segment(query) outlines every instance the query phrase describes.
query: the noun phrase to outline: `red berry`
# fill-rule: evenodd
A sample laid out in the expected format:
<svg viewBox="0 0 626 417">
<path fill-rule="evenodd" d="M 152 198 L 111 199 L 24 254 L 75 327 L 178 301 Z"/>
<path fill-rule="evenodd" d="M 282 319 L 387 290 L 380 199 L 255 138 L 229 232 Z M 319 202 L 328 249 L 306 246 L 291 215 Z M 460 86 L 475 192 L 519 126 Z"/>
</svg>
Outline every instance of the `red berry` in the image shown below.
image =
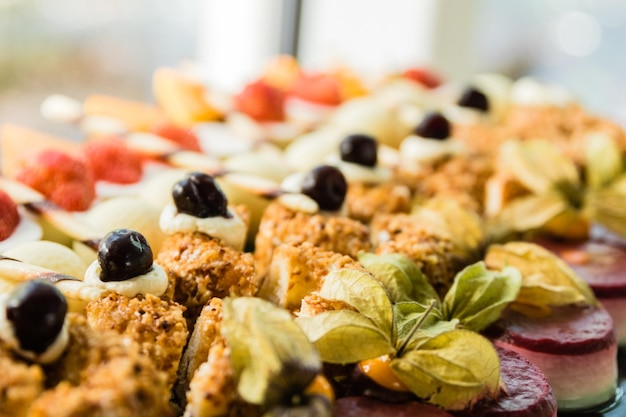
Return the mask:
<svg viewBox="0 0 626 417">
<path fill-rule="evenodd" d="M 126 145 L 122 140 L 115 138 L 109 138 L 88 142 L 82 146 L 80 155 L 82 160 L 91 172 L 94 180 L 101 180 L 121 184 L 130 184 L 140 181 L 143 171 L 141 158 Z"/>
<path fill-rule="evenodd" d="M 234 97 L 234 105 L 237 110 L 245 114 L 258 121 L 282 121 L 284 118 L 284 103 L 285 97 L 282 91 L 262 80 L 258 80 L 245 86 L 243 90 Z"/>
<path fill-rule="evenodd" d="M 24 166 L 16 175 L 16 179 L 42 193 L 46 198 L 64 209 L 72 211 L 86 211 L 96 197 L 94 181 L 91 172 L 83 162 L 65 153 L 54 150 L 46 150 L 39 153 Z"/>
<path fill-rule="evenodd" d="M 153 129 L 153 133 L 157 135 L 177 143 L 182 148 L 186 150 L 202 152 L 198 137 L 196 135 L 191 129 L 187 129 L 171 124 L 161 124 Z"/>
<path fill-rule="evenodd" d="M 441 77 L 433 71 L 425 68 L 414 67 L 407 69 L 403 72 L 403 76 L 424 86 L 425 87 L 430 89 L 435 88 L 441 85 L 443 81 Z"/>
<path fill-rule="evenodd" d="M 19 214 L 17 210 L 17 206 L 6 192 L 0 190 L 0 241 L 7 239 L 13 233 L 20 221 Z"/>
<path fill-rule="evenodd" d="M 341 87 L 337 78 L 330 74 L 316 73 L 314 74 L 304 74 L 296 80 L 290 91 L 290 94 L 301 99 L 321 104 L 330 105 L 339 105 L 342 101 Z"/>
</svg>

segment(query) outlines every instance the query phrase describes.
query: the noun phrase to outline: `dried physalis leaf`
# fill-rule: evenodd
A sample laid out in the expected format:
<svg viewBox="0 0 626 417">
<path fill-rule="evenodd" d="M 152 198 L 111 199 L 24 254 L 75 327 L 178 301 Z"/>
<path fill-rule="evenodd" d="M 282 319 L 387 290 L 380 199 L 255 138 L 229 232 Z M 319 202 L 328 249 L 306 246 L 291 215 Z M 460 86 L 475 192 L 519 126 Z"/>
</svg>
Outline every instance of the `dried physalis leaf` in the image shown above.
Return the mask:
<svg viewBox="0 0 626 417">
<path fill-rule="evenodd" d="M 508 230 L 516 232 L 523 232 L 535 230 L 540 228 L 559 215 L 568 209 L 568 203 L 559 193 L 553 191 L 543 194 L 533 194 L 517 198 L 510 203 L 491 221 L 492 225 L 500 230 Z"/>
<path fill-rule="evenodd" d="M 426 304 L 432 299 L 439 301 L 438 295 L 426 277 L 412 260 L 406 256 L 401 254 L 387 254 L 379 255 L 371 253 L 363 253 L 359 255 L 359 261 L 364 268 L 374 276 L 384 287 L 387 291 L 393 303 L 405 301 L 416 301 L 420 303 Z"/>
<path fill-rule="evenodd" d="M 580 187 L 580 180 L 577 168 L 573 161 L 562 154 L 556 145 L 550 142 L 542 140 L 531 140 L 527 141 L 508 141 L 501 146 L 498 163 L 500 167 L 511 174 L 516 179 L 527 188 L 537 194 L 543 194 L 552 189 L 557 189 L 568 195 L 577 191 Z"/>
<path fill-rule="evenodd" d="M 626 238 L 626 191 L 619 188 L 622 184 L 618 183 L 613 186 L 607 187 L 602 189 L 590 191 L 587 196 L 584 210 L 588 217 L 601 224 L 611 231 L 620 235 Z"/>
<path fill-rule="evenodd" d="M 467 267 L 456 275 L 454 282 L 444 299 L 443 306 L 444 317 L 448 319 L 457 319 L 463 328 L 475 331 L 481 331 L 499 318 L 502 311 L 511 303 L 516 300 L 522 284 L 522 276 L 516 268 L 506 266 L 500 270 L 494 271 L 486 269 L 484 262 L 479 262 Z"/>
<path fill-rule="evenodd" d="M 303 392 L 321 370 L 321 361 L 318 353 L 301 329 L 294 321 L 290 313 L 260 298 L 248 297 L 224 298 L 224 315 L 222 329 L 231 351 L 231 359 L 235 372 L 238 392 L 245 401 L 270 408 L 281 403 L 289 393 Z"/>
<path fill-rule="evenodd" d="M 404 345 L 404 351 L 416 349 L 424 342 L 440 334 L 457 328 L 460 323 L 456 318 L 449 321 L 445 320 L 442 313 L 439 309 L 435 308 L 429 311 L 429 306 L 414 302 L 399 302 L 394 305 L 394 315 L 397 328 L 397 349 Z M 420 323 L 416 330 L 417 323 Z"/>
<path fill-rule="evenodd" d="M 549 311 L 551 306 L 560 306 L 572 304 L 599 305 L 589 285 L 584 281 L 562 260 L 551 252 L 535 244 L 524 242 L 511 242 L 503 245 L 493 245 L 489 247 L 485 260 L 487 267 L 491 269 L 501 269 L 508 266 L 517 268 L 522 276 L 522 285 L 517 298 L 513 306 L 523 306 L 525 311 L 535 310 L 537 313 Z"/>
<path fill-rule="evenodd" d="M 455 246 L 461 253 L 464 258 L 470 257 L 475 254 L 481 249 L 485 242 L 486 236 L 481 219 L 474 213 L 462 207 L 456 202 L 452 200 L 441 198 L 432 198 L 420 205 L 413 207 L 411 214 L 417 217 L 417 219 L 422 219 L 425 224 L 437 226 L 438 225 L 450 236 Z"/>
<path fill-rule="evenodd" d="M 591 133 L 585 139 L 585 159 L 586 181 L 588 186 L 592 188 L 599 188 L 608 185 L 620 175 L 624 169 L 621 152 L 615 140 L 609 136 L 602 133 Z"/>
<path fill-rule="evenodd" d="M 367 273 L 350 269 L 344 269 L 330 273 L 326 278 L 319 295 L 327 299 L 344 301 L 358 311 L 344 310 L 326 311 L 311 317 L 299 317 L 295 320 L 319 351 L 323 361 L 331 363 L 351 363 L 391 353 L 393 349 L 393 336 L 395 332 L 393 324 L 393 312 L 391 302 L 382 285 Z"/>
<path fill-rule="evenodd" d="M 486 396 L 494 397 L 499 393 L 500 379 L 500 369 L 498 356 L 491 342 L 477 333 L 466 330 L 458 329 L 443 333 L 425 342 L 417 349 L 409 351 L 399 358 L 393 359 L 390 365 L 395 374 L 403 384 L 419 397 L 430 403 L 448 410 L 459 410 L 468 408 Z"/>
</svg>

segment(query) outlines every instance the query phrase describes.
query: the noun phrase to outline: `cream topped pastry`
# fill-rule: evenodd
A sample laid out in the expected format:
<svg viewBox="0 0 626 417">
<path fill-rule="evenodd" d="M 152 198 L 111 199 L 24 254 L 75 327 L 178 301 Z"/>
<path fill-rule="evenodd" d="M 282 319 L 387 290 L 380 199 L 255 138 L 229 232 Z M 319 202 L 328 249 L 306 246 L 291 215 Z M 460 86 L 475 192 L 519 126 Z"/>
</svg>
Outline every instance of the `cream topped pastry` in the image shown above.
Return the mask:
<svg viewBox="0 0 626 417">
<path fill-rule="evenodd" d="M 168 280 L 167 275 L 163 268 L 157 264 L 153 263 L 153 253 L 144 236 L 138 232 L 128 229 L 117 229 L 109 233 L 100 241 L 98 249 L 98 259 L 87 268 L 84 279 L 85 284 L 112 291 L 127 297 L 133 297 L 139 294 L 145 295 L 149 294 L 160 296 L 164 294 L 168 286 Z"/>
<path fill-rule="evenodd" d="M 462 153 L 462 144 L 458 141 L 451 137 L 451 125 L 449 121 L 441 112 L 434 111 L 426 114 L 422 120 L 414 130 L 413 133 L 403 140 L 400 146 L 401 162 L 405 169 L 419 168 L 420 164 L 434 162 L 445 158 L 451 155 Z"/>
<path fill-rule="evenodd" d="M 10 293 L 0 294 L 0 339 L 21 356 L 29 360 L 44 364 L 50 363 L 59 358 L 66 348 L 69 339 L 66 315 L 68 308 L 66 300 L 60 291 L 52 284 L 43 280 L 32 280 L 19 285 Z"/>
<path fill-rule="evenodd" d="M 381 184 L 390 181 L 392 177 L 392 172 L 390 168 L 382 166 L 378 164 L 378 144 L 377 139 L 370 135 L 357 133 L 346 136 L 339 145 L 339 155 L 330 155 L 328 158 L 328 163 L 340 169 L 346 180 L 350 184 L 354 183 Z"/>
<path fill-rule="evenodd" d="M 175 184 L 172 192 L 174 203 L 170 203 L 163 210 L 159 222 L 161 229 L 169 235 L 180 232 L 185 233 L 199 232 L 218 239 L 236 250 L 242 250 L 245 242 L 247 230 L 246 225 L 236 212 L 228 207 L 226 197 L 220 187 L 212 176 L 199 172 L 189 173 L 186 178 Z"/>
</svg>

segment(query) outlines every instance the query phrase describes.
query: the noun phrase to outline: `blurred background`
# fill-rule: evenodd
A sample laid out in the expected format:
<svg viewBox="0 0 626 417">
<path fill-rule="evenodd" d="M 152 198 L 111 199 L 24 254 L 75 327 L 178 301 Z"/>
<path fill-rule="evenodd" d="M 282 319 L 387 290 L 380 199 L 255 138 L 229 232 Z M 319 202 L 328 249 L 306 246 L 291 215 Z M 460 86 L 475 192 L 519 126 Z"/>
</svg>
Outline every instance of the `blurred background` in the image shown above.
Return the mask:
<svg viewBox="0 0 626 417">
<path fill-rule="evenodd" d="M 347 64 L 366 77 L 414 66 L 428 66 L 440 71 L 445 78 L 460 80 L 478 71 L 498 71 L 515 78 L 531 74 L 545 81 L 557 83 L 571 90 L 593 112 L 602 113 L 626 126 L 626 51 L 626 4 L 621 0 L 528 0 L 521 2 L 492 0 L 232 0 L 0 0 L 0 123 L 13 122 L 37 128 L 52 129 L 39 115 L 39 104 L 48 94 L 61 93 L 83 100 L 90 93 L 103 93 L 133 99 L 151 101 L 151 76 L 155 68 L 193 61 L 207 81 L 234 90 L 258 74 L 268 58 L 282 52 L 296 53 L 304 68 L 323 68 L 336 63 Z"/>
</svg>

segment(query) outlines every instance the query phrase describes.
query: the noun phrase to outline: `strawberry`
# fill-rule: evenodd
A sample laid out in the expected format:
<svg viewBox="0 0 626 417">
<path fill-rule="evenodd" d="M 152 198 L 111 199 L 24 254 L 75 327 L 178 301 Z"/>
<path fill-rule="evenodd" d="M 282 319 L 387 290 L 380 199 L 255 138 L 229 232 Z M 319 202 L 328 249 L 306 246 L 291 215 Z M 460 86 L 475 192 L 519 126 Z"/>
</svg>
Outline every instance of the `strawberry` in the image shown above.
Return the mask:
<svg viewBox="0 0 626 417">
<path fill-rule="evenodd" d="M 1 190 L 0 191 L 0 241 L 7 239 L 13 233 L 20 221 L 19 214 L 17 210 L 17 206 L 8 194 Z"/>
<path fill-rule="evenodd" d="M 418 83 L 425 87 L 430 89 L 435 88 L 441 85 L 443 81 L 441 77 L 436 73 L 430 69 L 419 67 L 413 67 L 405 70 L 402 75 L 406 78 Z"/>
<path fill-rule="evenodd" d="M 234 105 L 237 110 L 260 122 L 265 121 L 280 121 L 284 119 L 284 103 L 285 97 L 282 91 L 262 80 L 258 80 L 245 86 L 243 90 L 234 97 Z"/>
<path fill-rule="evenodd" d="M 86 211 L 96 197 L 94 181 L 91 172 L 83 162 L 65 153 L 54 150 L 44 150 L 28 161 L 16 175 L 16 179 L 42 193 L 46 198 L 64 209 L 72 211 Z"/>
<path fill-rule="evenodd" d="M 92 174 L 93 180 L 101 180 L 121 184 L 129 184 L 137 182 L 141 179 L 142 173 L 142 163 L 140 157 L 130 149 L 126 145 L 122 140 L 115 138 L 106 138 L 85 143 L 80 150 L 80 157 Z"/>
<path fill-rule="evenodd" d="M 294 83 L 290 91 L 290 94 L 301 99 L 312 102 L 327 105 L 339 105 L 342 101 L 341 86 L 339 80 L 334 76 L 330 74 L 320 73 L 311 73 L 309 74 L 302 74 Z"/>
<path fill-rule="evenodd" d="M 190 129 L 183 128 L 175 125 L 166 123 L 167 124 L 161 124 L 153 129 L 153 133 L 157 135 L 175 142 L 183 149 L 192 151 L 201 152 L 201 149 L 198 138 L 194 132 Z"/>
</svg>

